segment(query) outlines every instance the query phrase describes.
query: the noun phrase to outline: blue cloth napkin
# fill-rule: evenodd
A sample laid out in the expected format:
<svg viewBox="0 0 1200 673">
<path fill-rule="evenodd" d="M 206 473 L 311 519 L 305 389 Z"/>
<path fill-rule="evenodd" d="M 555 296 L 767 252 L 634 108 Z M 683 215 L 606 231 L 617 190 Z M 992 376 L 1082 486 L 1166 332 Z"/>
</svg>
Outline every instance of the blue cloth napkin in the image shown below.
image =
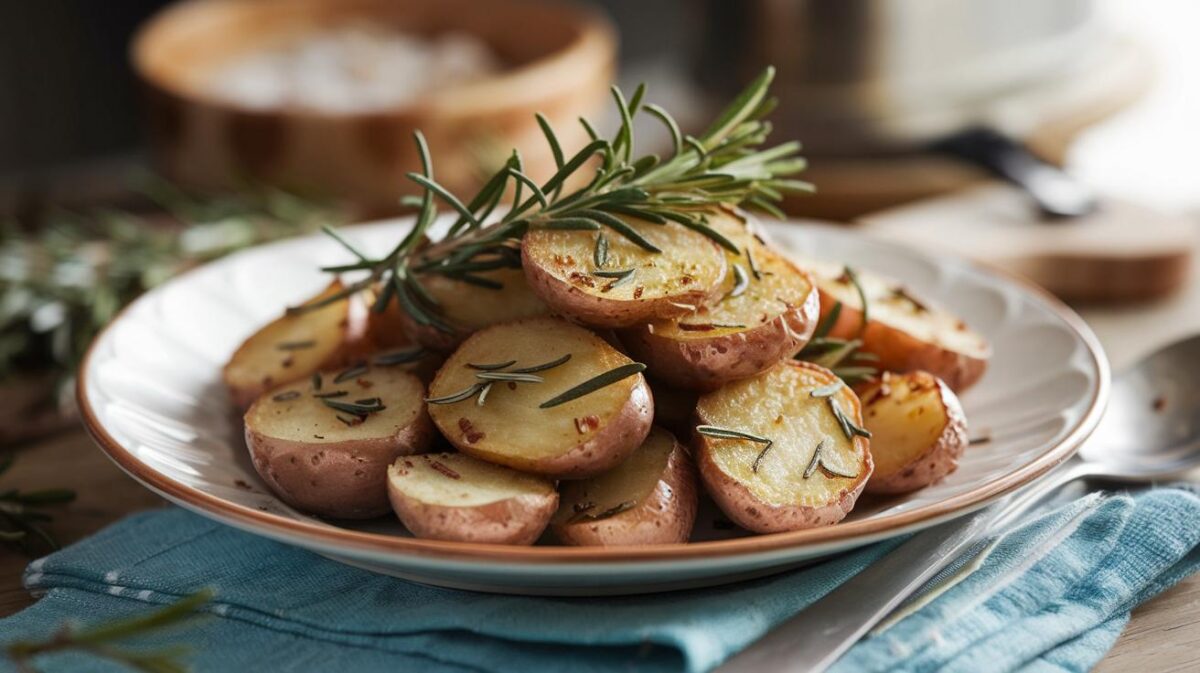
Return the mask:
<svg viewBox="0 0 1200 673">
<path fill-rule="evenodd" d="M 43 595 L 37 605 L 0 622 L 0 643 L 45 637 L 67 620 L 83 623 L 142 612 L 208 586 L 216 591 L 210 618 L 136 641 L 137 646 L 191 645 L 190 663 L 196 671 L 706 671 L 889 551 L 896 542 L 872 546 L 807 569 L 726 587 L 646 596 L 603 598 L 523 598 L 437 589 L 346 567 L 301 550 L 242 533 L 181 510 L 167 509 L 133 516 L 80 543 L 29 565 L 25 578 L 28 589 Z M 928 594 L 908 608 L 906 616 L 861 642 L 837 665 L 837 671 L 1087 671 L 1115 642 L 1132 607 L 1200 568 L 1200 498 L 1186 489 L 1163 488 L 1136 495 L 1090 496 L 1056 508 L 980 547 L 972 558 L 934 580 Z M 122 670 L 103 659 L 62 652 L 35 660 L 44 671 L 104 672 Z"/>
</svg>

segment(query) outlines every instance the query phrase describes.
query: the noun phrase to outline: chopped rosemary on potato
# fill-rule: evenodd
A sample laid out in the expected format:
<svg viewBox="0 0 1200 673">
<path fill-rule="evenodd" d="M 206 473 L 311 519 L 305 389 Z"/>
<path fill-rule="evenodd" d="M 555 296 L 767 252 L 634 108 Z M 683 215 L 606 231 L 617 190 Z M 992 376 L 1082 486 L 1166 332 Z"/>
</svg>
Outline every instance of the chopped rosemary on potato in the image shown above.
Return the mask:
<svg viewBox="0 0 1200 673">
<path fill-rule="evenodd" d="M 587 395 L 629 377 L 640 373 L 646 369 L 646 364 L 636 362 L 620 366 L 596 376 L 542 403 L 539 408 L 545 409 L 554 407 Z"/>
<path fill-rule="evenodd" d="M 609 246 L 607 237 L 601 232 L 597 237 L 593 257 L 593 261 L 598 269 L 602 269 L 607 265 Z"/>
<path fill-rule="evenodd" d="M 745 293 L 749 286 L 749 278 L 746 272 L 740 264 L 734 264 L 732 267 L 735 279 L 734 287 L 730 291 L 725 298 L 735 298 Z"/>
<path fill-rule="evenodd" d="M 851 474 L 846 472 L 840 471 L 837 467 L 829 465 L 824 459 L 824 452 L 826 444 L 826 440 L 822 439 L 814 449 L 813 455 L 810 461 L 802 475 L 804 479 L 809 479 L 816 471 L 819 468 L 837 477 L 848 478 L 853 479 L 858 477 L 857 473 Z"/>
<path fill-rule="evenodd" d="M 774 440 L 738 430 L 709 425 L 699 425 L 694 428 L 697 433 L 705 436 L 720 439 L 736 439 L 745 440 L 766 445 L 756 457 L 752 464 L 752 472 L 757 473 L 760 463 L 774 444 Z"/>
<path fill-rule="evenodd" d="M 481 381 L 461 391 L 442 397 L 424 399 L 429 404 L 452 404 L 464 401 L 477 395 L 476 404 L 483 407 L 494 382 L 521 383 L 544 383 L 544 378 L 535 374 L 552 369 L 568 362 L 573 357 L 569 353 L 550 361 L 526 367 L 508 370 L 508 368 L 516 364 L 516 360 L 485 364 L 467 363 L 466 367 L 480 371 L 474 376 Z"/>
</svg>

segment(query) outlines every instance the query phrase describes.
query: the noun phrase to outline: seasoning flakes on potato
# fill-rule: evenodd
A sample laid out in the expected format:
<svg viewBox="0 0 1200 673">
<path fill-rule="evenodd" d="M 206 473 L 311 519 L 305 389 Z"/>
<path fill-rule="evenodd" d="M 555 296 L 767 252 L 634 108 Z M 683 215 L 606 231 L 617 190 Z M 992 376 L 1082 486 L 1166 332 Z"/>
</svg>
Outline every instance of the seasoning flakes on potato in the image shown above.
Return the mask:
<svg viewBox="0 0 1200 673">
<path fill-rule="evenodd" d="M 860 394 L 864 408 L 865 426 L 873 435 L 869 446 L 876 470 L 866 488 L 868 493 L 893 494 L 910 492 L 937 482 L 956 469 L 958 461 L 968 443 L 966 418 L 957 397 L 946 384 L 927 372 L 911 372 L 902 374 L 884 373 L 880 380 L 865 387 Z"/>
<path fill-rule="evenodd" d="M 843 265 L 815 263 L 810 266 L 816 277 L 821 297 L 820 304 L 823 320 L 835 310 L 838 314 L 829 334 L 832 338 L 861 339 L 862 350 L 878 357 L 877 365 L 881 370 L 901 372 L 926 370 L 946 382 L 953 390 L 961 392 L 975 383 L 984 373 L 992 350 L 987 341 L 958 317 L 916 296 L 901 284 L 874 273 L 859 271 L 855 274 L 857 284 Z M 867 299 L 867 325 L 863 327 L 862 302 L 859 287 Z"/>
<path fill-rule="evenodd" d="M 398 367 L 360 366 L 315 373 L 310 379 L 277 388 L 261 396 L 245 414 L 245 438 L 256 470 L 272 491 L 291 506 L 316 515 L 333 518 L 370 518 L 387 512 L 386 471 L 395 458 L 428 450 L 434 435 L 424 400 L 425 387 L 417 376 Z"/>
<path fill-rule="evenodd" d="M 474 334 L 444 362 L 429 390 L 430 415 L 440 431 L 459 450 L 484 460 L 558 478 L 581 478 L 594 475 L 616 466 L 638 447 L 649 432 L 654 413 L 652 397 L 639 366 L 589 330 L 554 318 L 533 318 L 488 327 Z"/>
<path fill-rule="evenodd" d="M 536 541 L 548 524 L 557 507 L 558 495 L 551 481 L 457 453 L 440 453 L 398 458 L 388 469 L 387 490 L 393 509 L 403 524 L 417 537 L 442 540 L 521 545 L 528 545 Z"/>
<path fill-rule="evenodd" d="M 697 404 L 694 444 L 700 476 L 717 505 L 738 525 L 756 532 L 777 532 L 824 526 L 838 522 L 850 512 L 871 475 L 873 467 L 859 401 L 856 395 L 829 371 L 813 364 L 793 361 L 782 364 L 758 376 L 732 383 L 701 397 Z"/>
<path fill-rule="evenodd" d="M 698 498 L 693 463 L 683 446 L 666 430 L 654 427 L 642 446 L 616 468 L 590 479 L 564 482 L 561 487 L 561 503 L 551 525 L 558 539 L 566 544 L 604 546 L 679 543 L 688 541 L 695 518 Z"/>
<path fill-rule="evenodd" d="M 304 379 L 323 368 L 336 367 L 349 361 L 362 347 L 367 332 L 368 308 L 358 297 L 349 297 L 309 311 L 288 313 L 262 327 L 241 344 L 224 367 L 222 373 L 223 380 L 235 405 L 243 410 L 261 395 L 276 386 Z M 345 290 L 341 281 L 334 281 L 319 294 L 304 304 L 316 304 Z"/>
<path fill-rule="evenodd" d="M 595 327 L 625 327 L 688 314 L 717 297 L 727 272 L 724 252 L 709 237 L 674 222 L 655 223 L 631 217 L 610 215 L 616 217 L 646 245 L 640 245 L 608 228 L 596 230 L 533 230 L 522 239 L 522 261 L 531 288 L 554 312 L 576 322 Z"/>
</svg>

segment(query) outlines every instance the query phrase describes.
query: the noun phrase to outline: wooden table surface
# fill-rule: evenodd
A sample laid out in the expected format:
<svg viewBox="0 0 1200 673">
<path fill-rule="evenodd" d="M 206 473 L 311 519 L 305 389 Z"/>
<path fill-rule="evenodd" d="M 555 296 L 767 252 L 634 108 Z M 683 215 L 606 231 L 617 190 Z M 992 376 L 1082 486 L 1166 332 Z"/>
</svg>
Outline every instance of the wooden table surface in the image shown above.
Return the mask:
<svg viewBox="0 0 1200 673">
<path fill-rule="evenodd" d="M 164 505 L 163 501 L 127 477 L 106 459 L 82 430 L 70 430 L 51 438 L 18 449 L 16 463 L 3 478 L 3 485 L 32 490 L 40 488 L 71 488 L 79 494 L 78 500 L 62 509 L 53 526 L 54 533 L 65 544 L 81 539 L 130 512 Z M 1115 647 L 1096 670 L 1106 673 L 1125 673 L 1129 671 L 1200 671 L 1200 575 L 1196 575 L 1139 608 Z M 1195 278 L 1188 290 L 1175 297 L 1153 305 L 1122 309 L 1085 309 L 1080 311 L 1098 333 L 1117 370 L 1156 347 L 1187 334 L 1200 332 L 1200 278 Z M 29 559 L 0 547 L 0 618 L 21 610 L 35 600 L 21 587 L 21 573 Z M 1147 336 L 1148 328 L 1153 327 L 1153 338 Z"/>
</svg>

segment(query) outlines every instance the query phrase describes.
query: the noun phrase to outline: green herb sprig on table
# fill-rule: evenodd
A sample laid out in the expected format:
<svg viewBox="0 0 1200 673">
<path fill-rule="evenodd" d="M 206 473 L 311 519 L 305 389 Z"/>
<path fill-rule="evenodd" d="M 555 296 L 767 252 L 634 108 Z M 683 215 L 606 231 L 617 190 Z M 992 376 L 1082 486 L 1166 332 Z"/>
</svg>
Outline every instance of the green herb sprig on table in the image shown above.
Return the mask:
<svg viewBox="0 0 1200 673">
<path fill-rule="evenodd" d="M 0 380 L 19 371 L 51 369 L 69 377 L 90 340 L 123 306 L 143 292 L 188 268 L 252 245 L 312 231 L 338 217 L 333 207 L 273 189 L 253 187 L 233 195 L 203 198 L 185 192 L 159 178 L 146 179 L 137 189 L 157 207 L 156 212 L 142 214 L 110 209 L 96 209 L 86 212 L 54 211 L 34 221 L 0 221 Z"/>
<path fill-rule="evenodd" d="M 180 659 L 190 651 L 187 647 L 179 646 L 153 650 L 140 650 L 121 646 L 123 641 L 180 625 L 197 616 L 197 609 L 212 598 L 212 592 L 205 590 L 149 613 L 81 628 L 66 624 L 51 636 L 39 641 L 17 641 L 8 645 L 5 652 L 21 673 L 37 673 L 42 670 L 35 665 L 34 659 L 42 655 L 70 651 L 83 652 L 121 664 L 131 669 L 147 673 L 183 673 L 189 669 Z"/>
<path fill-rule="evenodd" d="M 741 206 L 783 216 L 776 205 L 786 192 L 811 192 L 812 185 L 790 178 L 807 166 L 795 141 L 764 149 L 772 125 L 764 119 L 776 103 L 767 93 L 775 71 L 769 68 L 759 75 L 700 136 L 684 135 L 673 118 L 662 107 L 645 102 L 646 88 L 640 85 L 630 98 L 615 86 L 611 92 L 622 123 L 612 139 L 601 138 L 587 120 L 579 119 L 591 141 L 572 156 L 566 155 L 553 129 L 543 117 L 537 118 L 558 165 L 558 172 L 540 184 L 525 174 L 521 157 L 517 152 L 469 199 L 459 198 L 437 182 L 425 138 L 418 132 L 415 137 L 424 170 L 407 176 L 424 190 L 423 195 L 404 201 L 420 209 L 414 227 L 387 255 L 370 258 L 330 230 L 330 234 L 355 257 L 350 263 L 326 268 L 327 272 L 366 271 L 366 276 L 322 303 L 328 303 L 370 287 L 381 286 L 375 309 L 382 311 L 394 299 L 418 324 L 451 331 L 421 279 L 435 273 L 488 288 L 499 284 L 477 275 L 479 271 L 520 267 L 520 240 L 526 232 L 537 229 L 602 231 L 626 239 L 651 253 L 661 252 L 626 222 L 631 217 L 659 224 L 674 222 L 704 234 L 737 256 L 744 253 L 708 225 L 707 214 L 715 206 Z M 672 138 L 673 153 L 664 159 L 652 154 L 636 157 L 633 119 L 641 112 L 658 118 Z M 458 215 L 443 239 L 428 245 L 426 235 L 440 203 Z M 495 221 L 490 220 L 511 186 L 512 197 L 507 211 Z M 607 263 L 607 252 L 598 248 L 594 257 L 598 268 Z M 307 310 L 322 304 L 311 304 L 292 310 Z"/>
<path fill-rule="evenodd" d="M 58 549 L 59 544 L 52 534 L 43 527 L 53 517 L 44 509 L 73 501 L 77 495 L 72 491 L 63 489 L 53 489 L 25 492 L 14 489 L 8 489 L 0 492 L 0 542 L 14 546 L 30 557 Z M 0 461 L 0 477 L 10 468 L 15 459 L 11 455 Z"/>
</svg>

